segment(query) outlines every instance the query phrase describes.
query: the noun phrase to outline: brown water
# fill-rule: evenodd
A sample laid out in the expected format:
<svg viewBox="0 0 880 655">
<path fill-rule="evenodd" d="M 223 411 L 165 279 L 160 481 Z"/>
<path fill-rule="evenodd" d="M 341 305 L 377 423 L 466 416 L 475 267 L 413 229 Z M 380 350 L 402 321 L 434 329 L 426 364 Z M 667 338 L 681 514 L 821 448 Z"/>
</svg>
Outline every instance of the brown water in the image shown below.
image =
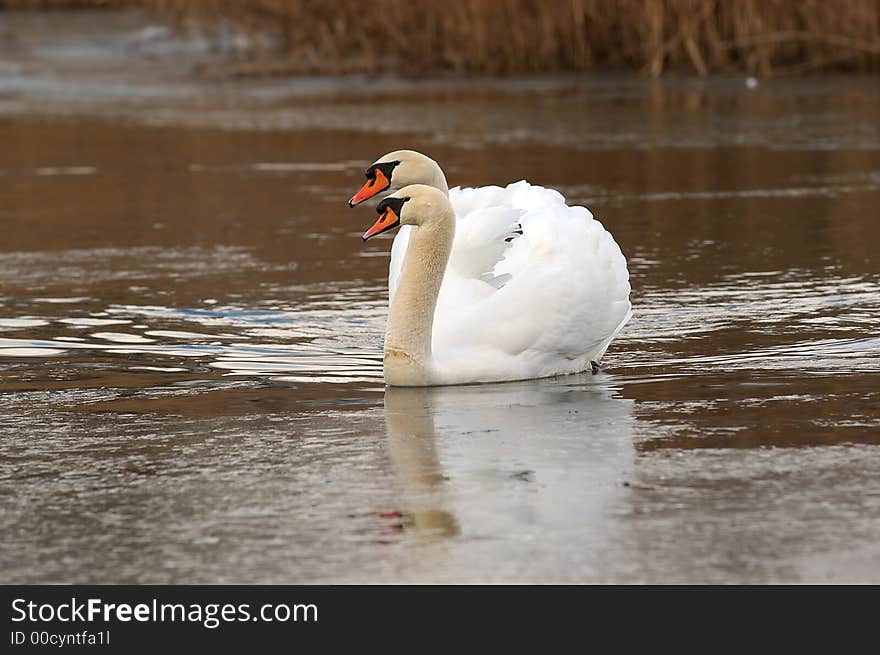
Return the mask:
<svg viewBox="0 0 880 655">
<path fill-rule="evenodd" d="M 709 83 L 606 78 L 454 84 L 371 81 L 265 81 L 194 85 L 181 100 L 168 84 L 152 94 L 95 88 L 72 99 L 60 80 L 12 70 L 0 83 L 0 226 L 0 569 L 3 582 L 710 582 L 880 581 L 880 255 L 880 129 L 876 78 L 769 81 L 750 91 L 739 79 Z M 601 374 L 506 384 L 420 390 L 384 389 L 381 364 L 389 240 L 360 241 L 373 213 L 344 206 L 370 160 L 400 146 L 426 151 L 442 163 L 452 184 L 480 185 L 528 178 L 589 206 L 612 232 L 630 261 L 634 319 L 610 348 Z"/>
</svg>

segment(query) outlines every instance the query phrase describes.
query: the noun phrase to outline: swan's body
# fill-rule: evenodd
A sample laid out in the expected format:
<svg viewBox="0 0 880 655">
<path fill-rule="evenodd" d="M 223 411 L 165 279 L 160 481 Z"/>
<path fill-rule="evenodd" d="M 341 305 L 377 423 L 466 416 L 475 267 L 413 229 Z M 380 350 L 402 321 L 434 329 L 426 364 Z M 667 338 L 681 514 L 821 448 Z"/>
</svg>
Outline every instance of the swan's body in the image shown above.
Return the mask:
<svg viewBox="0 0 880 655">
<path fill-rule="evenodd" d="M 445 177 L 432 173 L 434 185 L 407 186 L 382 202 L 399 203 L 401 228 L 392 248 L 389 276 L 390 312 L 386 333 L 384 366 L 386 382 L 397 387 L 507 381 L 582 372 L 601 359 L 609 344 L 630 317 L 629 282 L 625 258 L 610 233 L 583 207 L 568 207 L 559 192 L 521 182 L 505 187 L 445 190 Z M 431 168 L 422 159 L 441 169 L 430 159 L 418 154 L 423 179 Z M 406 151 L 398 151 L 378 160 L 398 161 Z M 390 181 L 406 168 L 397 165 Z"/>
</svg>

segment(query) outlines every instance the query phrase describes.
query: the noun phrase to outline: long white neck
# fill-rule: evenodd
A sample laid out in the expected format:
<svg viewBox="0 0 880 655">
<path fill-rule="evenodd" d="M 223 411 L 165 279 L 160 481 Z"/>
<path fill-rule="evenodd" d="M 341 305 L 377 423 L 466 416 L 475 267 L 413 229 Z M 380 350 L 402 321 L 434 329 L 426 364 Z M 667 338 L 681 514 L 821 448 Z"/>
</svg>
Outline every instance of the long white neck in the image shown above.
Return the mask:
<svg viewBox="0 0 880 655">
<path fill-rule="evenodd" d="M 422 386 L 432 383 L 432 331 L 435 307 L 454 238 L 455 218 L 450 208 L 440 209 L 442 213 L 426 224 L 413 229 L 409 242 L 398 287 L 392 303 L 386 330 L 383 368 L 386 383 L 395 386 Z"/>
</svg>

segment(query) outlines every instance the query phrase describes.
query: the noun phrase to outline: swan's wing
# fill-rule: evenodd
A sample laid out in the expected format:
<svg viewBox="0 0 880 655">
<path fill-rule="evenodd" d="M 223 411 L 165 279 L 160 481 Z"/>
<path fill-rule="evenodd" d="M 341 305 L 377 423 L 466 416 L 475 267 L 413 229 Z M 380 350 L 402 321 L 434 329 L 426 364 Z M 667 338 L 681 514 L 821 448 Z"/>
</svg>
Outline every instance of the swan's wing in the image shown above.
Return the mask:
<svg viewBox="0 0 880 655">
<path fill-rule="evenodd" d="M 512 239 L 521 233 L 518 221 L 525 211 L 511 207 L 505 200 L 509 191 L 497 185 L 477 188 L 455 188 L 450 191 L 450 200 L 457 217 L 455 238 L 444 282 L 444 289 L 455 287 L 460 293 L 463 287 L 475 286 L 472 291 L 480 292 L 480 285 L 470 285 L 474 281 L 481 281 L 495 288 L 500 287 L 508 278 L 495 276 L 492 272 Z M 389 300 L 393 300 L 398 286 L 412 227 L 404 225 L 399 229 L 392 246 L 389 268 Z M 441 305 L 448 294 L 441 290 Z"/>
<path fill-rule="evenodd" d="M 501 202 L 518 213 L 523 235 L 505 243 L 491 272 L 495 279 L 505 278 L 505 284 L 482 295 L 467 293 L 468 288 L 452 276 L 454 284 L 442 291 L 435 320 L 435 347 L 439 359 L 444 359 L 453 369 L 474 368 L 463 372 L 461 377 L 478 380 L 479 371 L 508 367 L 507 376 L 531 377 L 584 370 L 591 360 L 599 360 L 613 337 L 630 317 L 629 278 L 625 259 L 610 233 L 584 207 L 568 207 L 558 192 L 520 182 L 502 189 Z"/>
<path fill-rule="evenodd" d="M 447 275 L 453 274 L 466 279 L 472 278 L 481 279 L 497 287 L 504 283 L 493 274 L 494 268 L 503 257 L 510 244 L 521 232 L 519 220 L 526 212 L 507 206 L 492 206 L 474 209 L 466 214 L 459 214 L 456 226 L 456 233 L 450 258 Z"/>
</svg>

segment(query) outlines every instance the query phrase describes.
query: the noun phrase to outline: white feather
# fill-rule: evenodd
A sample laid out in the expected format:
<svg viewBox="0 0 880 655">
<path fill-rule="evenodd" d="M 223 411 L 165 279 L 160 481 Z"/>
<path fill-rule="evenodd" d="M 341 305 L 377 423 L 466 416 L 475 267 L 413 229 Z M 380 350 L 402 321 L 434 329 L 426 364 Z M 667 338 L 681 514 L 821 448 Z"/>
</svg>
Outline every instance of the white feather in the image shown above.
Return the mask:
<svg viewBox="0 0 880 655">
<path fill-rule="evenodd" d="M 559 192 L 520 181 L 504 187 L 452 188 L 448 196 L 457 216 L 455 239 L 435 310 L 432 342 L 437 372 L 444 383 L 471 382 L 525 379 L 589 370 L 591 361 L 600 361 L 611 341 L 631 316 L 629 276 L 625 259 L 611 234 L 583 207 L 570 207 Z M 412 227 L 402 226 L 392 246 L 389 279 L 390 298 L 395 296 Z"/>
</svg>

